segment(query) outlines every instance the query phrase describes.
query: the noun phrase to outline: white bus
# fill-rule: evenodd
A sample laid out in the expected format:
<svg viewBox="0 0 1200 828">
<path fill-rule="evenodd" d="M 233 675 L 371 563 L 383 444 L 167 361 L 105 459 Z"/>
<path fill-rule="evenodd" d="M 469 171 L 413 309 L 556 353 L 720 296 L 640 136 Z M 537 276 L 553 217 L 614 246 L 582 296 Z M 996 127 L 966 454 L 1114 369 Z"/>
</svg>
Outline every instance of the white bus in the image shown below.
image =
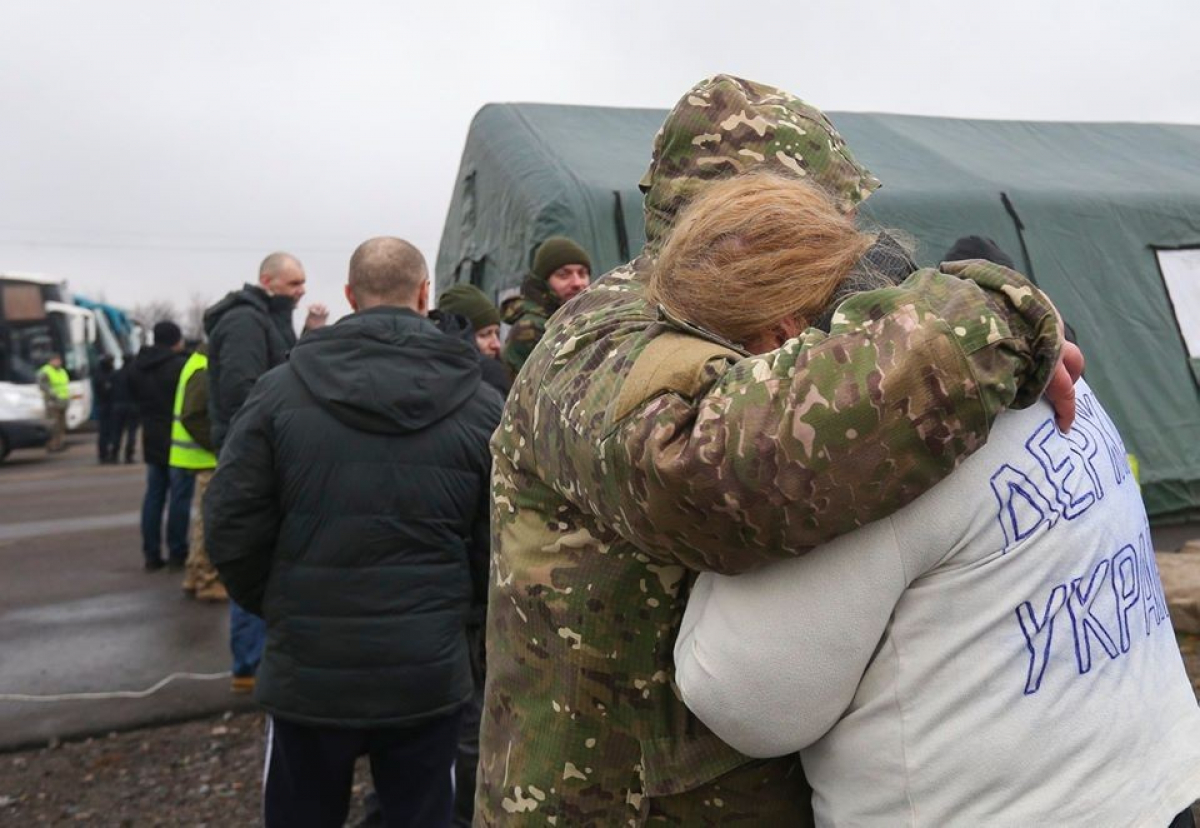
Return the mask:
<svg viewBox="0 0 1200 828">
<path fill-rule="evenodd" d="M 20 273 L 0 273 L 0 458 L 13 448 L 39 445 L 39 426 L 45 427 L 45 407 L 37 382 L 37 371 L 55 353 L 61 354 L 70 378 L 71 398 L 67 413 L 67 428 L 74 429 L 85 423 L 91 413 L 92 399 L 87 346 L 96 338 L 96 324 L 92 313 L 73 304 L 63 279 L 41 275 Z"/>
</svg>

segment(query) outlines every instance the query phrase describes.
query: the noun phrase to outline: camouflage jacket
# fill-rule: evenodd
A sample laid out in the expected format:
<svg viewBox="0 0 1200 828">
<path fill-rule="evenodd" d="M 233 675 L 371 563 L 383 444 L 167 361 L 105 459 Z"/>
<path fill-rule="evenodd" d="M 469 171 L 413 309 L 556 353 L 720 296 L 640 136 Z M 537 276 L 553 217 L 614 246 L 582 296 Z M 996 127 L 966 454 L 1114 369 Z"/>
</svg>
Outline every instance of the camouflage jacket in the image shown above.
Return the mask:
<svg viewBox="0 0 1200 828">
<path fill-rule="evenodd" d="M 823 135 L 804 159 L 817 179 L 855 203 L 878 184 L 855 164 L 824 117 L 780 91 L 718 76 L 689 92 L 663 126 L 646 182 L 647 255 L 609 274 L 554 315 L 515 383 L 493 443 L 493 556 L 488 623 L 488 674 L 480 742 L 477 825 L 641 825 L 650 817 L 654 800 L 696 790 L 749 760 L 714 737 L 683 705 L 673 682 L 672 650 L 694 570 L 739 573 L 780 557 L 791 556 L 892 512 L 931 487 L 984 442 L 993 418 L 1006 407 L 1034 402 L 1053 370 L 1060 343 L 1057 316 L 1042 293 L 1015 272 L 981 262 L 960 262 L 917 273 L 895 288 L 852 296 L 834 313 L 829 333 L 812 329 L 775 351 L 754 357 L 649 305 L 644 288 L 672 216 L 722 159 L 707 150 L 724 140 L 732 171 L 779 136 L 779 124 L 801 111 L 806 133 Z M 702 157 L 690 166 L 684 148 L 703 146 Z"/>
<path fill-rule="evenodd" d="M 531 825 L 555 815 L 565 825 L 624 823 L 641 818 L 644 797 L 683 792 L 747 761 L 708 732 L 680 702 L 673 684 L 672 648 L 690 582 L 686 570 L 744 571 L 778 557 L 800 554 L 822 542 L 892 512 L 935 484 L 985 440 L 989 425 L 1003 407 L 1036 399 L 1057 357 L 1058 332 L 1049 303 L 1019 275 L 988 263 L 955 263 L 946 267 L 963 278 L 922 270 L 898 288 L 853 297 L 840 307 L 829 335 L 813 330 L 768 355 L 743 358 L 719 353 L 697 365 L 690 389 L 672 385 L 620 410 L 622 383 L 653 339 L 679 330 L 641 300 L 643 260 L 607 276 L 552 323 L 515 385 L 493 444 L 493 569 L 488 622 L 489 672 L 482 734 L 478 812 L 485 824 L 513 814 L 528 814 Z"/>
<path fill-rule="evenodd" d="M 560 306 L 560 302 L 545 281 L 529 274 L 522 283 L 520 300 L 505 313 L 504 322 L 511 326 L 500 358 L 514 376 L 520 371 L 533 349 L 545 333 L 547 321 Z"/>
</svg>

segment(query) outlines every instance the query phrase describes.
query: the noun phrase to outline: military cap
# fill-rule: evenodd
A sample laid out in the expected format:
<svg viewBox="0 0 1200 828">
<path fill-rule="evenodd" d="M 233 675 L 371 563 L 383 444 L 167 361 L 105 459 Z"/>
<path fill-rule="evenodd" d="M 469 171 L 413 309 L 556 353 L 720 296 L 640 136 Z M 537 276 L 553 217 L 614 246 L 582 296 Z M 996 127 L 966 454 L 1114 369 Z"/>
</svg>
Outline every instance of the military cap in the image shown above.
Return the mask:
<svg viewBox="0 0 1200 828">
<path fill-rule="evenodd" d="M 538 248 L 534 257 L 533 272 L 539 279 L 546 280 L 558 269 L 567 265 L 578 264 L 586 267 L 591 271 L 591 261 L 589 256 L 583 248 L 569 238 L 558 236 L 547 238 Z"/>
<path fill-rule="evenodd" d="M 494 325 L 500 325 L 500 312 L 481 290 L 471 284 L 456 284 L 442 293 L 438 300 L 439 309 L 467 317 L 476 331 Z"/>
</svg>

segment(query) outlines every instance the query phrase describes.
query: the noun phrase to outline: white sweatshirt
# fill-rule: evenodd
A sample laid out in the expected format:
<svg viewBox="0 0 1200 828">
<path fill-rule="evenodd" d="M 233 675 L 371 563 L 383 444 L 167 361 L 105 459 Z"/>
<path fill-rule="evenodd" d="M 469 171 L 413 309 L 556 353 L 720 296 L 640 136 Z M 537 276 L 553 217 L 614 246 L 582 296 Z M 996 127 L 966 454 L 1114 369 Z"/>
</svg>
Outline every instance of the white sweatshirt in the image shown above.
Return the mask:
<svg viewBox="0 0 1200 828">
<path fill-rule="evenodd" d="M 702 575 L 694 587 L 675 648 L 678 685 L 687 705 L 721 738 L 752 757 L 801 752 L 819 824 L 841 826 L 1164 826 L 1200 796 L 1200 710 L 1187 679 L 1167 613 L 1142 502 L 1118 433 L 1086 384 L 1079 383 L 1080 414 L 1070 434 L 1058 433 L 1048 404 L 999 416 L 987 445 L 938 486 L 889 519 L 879 521 L 799 558 L 738 577 Z"/>
</svg>

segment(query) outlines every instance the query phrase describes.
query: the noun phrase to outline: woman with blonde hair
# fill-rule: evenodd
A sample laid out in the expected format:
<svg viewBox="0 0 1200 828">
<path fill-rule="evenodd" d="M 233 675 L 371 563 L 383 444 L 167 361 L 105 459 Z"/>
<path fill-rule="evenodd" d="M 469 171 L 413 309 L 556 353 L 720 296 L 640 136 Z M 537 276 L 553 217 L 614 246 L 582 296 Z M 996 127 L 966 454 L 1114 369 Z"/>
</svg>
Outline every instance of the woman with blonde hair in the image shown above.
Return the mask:
<svg viewBox="0 0 1200 828">
<path fill-rule="evenodd" d="M 751 173 L 712 185 L 702 202 L 684 214 L 669 238 L 650 281 L 650 297 L 675 314 L 756 354 L 772 350 L 821 319 L 835 296 L 844 297 L 843 285 L 849 278 L 859 292 L 889 286 L 892 281 L 863 263 L 878 237 L 858 230 L 853 217 L 840 212 L 826 193 L 799 180 L 768 173 Z M 739 286 L 735 302 L 729 292 L 729 285 Z"/>
<path fill-rule="evenodd" d="M 702 573 L 694 586 L 675 646 L 676 680 L 685 703 L 721 738 L 750 757 L 801 755 L 819 825 L 1193 825 L 1186 809 L 1200 797 L 1200 716 L 1167 615 L 1145 514 L 1118 432 L 1089 388 L 1080 381 L 1078 419 L 1069 435 L 1057 429 L 1049 403 L 998 415 L 986 444 L 939 484 L 898 512 L 796 558 L 735 577 Z M 873 241 L 806 182 L 772 175 L 748 175 L 715 185 L 689 207 L 664 248 L 650 287 L 656 300 L 672 315 L 760 353 L 825 335 L 805 327 L 824 313 Z M 816 390 L 794 405 L 811 408 L 830 405 Z M 731 298 L 729 284 L 747 285 L 746 293 Z"/>
</svg>

